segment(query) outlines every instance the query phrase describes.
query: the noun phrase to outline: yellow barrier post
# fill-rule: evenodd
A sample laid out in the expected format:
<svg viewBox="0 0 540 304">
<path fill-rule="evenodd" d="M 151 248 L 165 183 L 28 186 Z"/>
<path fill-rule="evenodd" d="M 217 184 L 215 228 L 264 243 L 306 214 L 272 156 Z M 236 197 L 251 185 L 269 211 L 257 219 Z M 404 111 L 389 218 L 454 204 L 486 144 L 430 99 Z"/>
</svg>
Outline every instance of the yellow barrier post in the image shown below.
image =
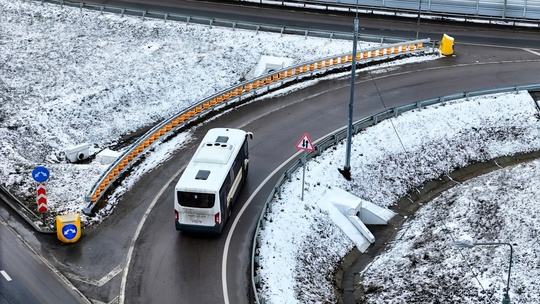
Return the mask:
<svg viewBox="0 0 540 304">
<path fill-rule="evenodd" d="M 69 214 L 65 215 L 56 216 L 57 238 L 61 241 L 65 243 L 73 243 L 79 240 L 81 236 L 80 218 L 80 214 Z"/>
<path fill-rule="evenodd" d="M 447 55 L 452 55 L 454 52 L 454 38 L 445 34 L 444 33 L 442 40 L 441 39 L 441 44 L 439 48 L 441 51 L 442 55 L 449 56 Z"/>
</svg>

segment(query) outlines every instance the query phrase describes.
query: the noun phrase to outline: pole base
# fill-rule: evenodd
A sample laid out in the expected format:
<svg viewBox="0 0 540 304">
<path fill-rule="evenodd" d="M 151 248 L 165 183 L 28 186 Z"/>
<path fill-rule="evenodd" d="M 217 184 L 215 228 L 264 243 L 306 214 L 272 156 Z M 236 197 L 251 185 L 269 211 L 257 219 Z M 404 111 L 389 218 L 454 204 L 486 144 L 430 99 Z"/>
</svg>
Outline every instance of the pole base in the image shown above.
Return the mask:
<svg viewBox="0 0 540 304">
<path fill-rule="evenodd" d="M 351 181 L 352 179 L 350 169 L 350 167 L 346 167 L 342 169 L 338 168 L 338 170 L 346 180 Z"/>
</svg>

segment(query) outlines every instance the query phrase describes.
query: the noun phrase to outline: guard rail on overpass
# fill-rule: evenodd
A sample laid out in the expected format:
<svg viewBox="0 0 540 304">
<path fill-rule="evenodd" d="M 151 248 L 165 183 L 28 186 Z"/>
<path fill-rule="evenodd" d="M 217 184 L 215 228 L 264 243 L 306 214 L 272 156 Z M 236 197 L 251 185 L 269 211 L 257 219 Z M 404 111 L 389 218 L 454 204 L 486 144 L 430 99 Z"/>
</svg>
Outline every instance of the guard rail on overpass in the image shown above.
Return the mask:
<svg viewBox="0 0 540 304">
<path fill-rule="evenodd" d="M 415 18 L 433 18 L 449 20 L 456 20 L 485 22 L 510 25 L 518 25 L 540 27 L 540 0 L 357 0 L 306 0 L 302 1 L 286 0 L 281 1 L 273 0 L 239 0 L 246 2 L 256 2 L 256 3 L 315 9 L 333 10 L 353 12 L 369 13 L 389 15 L 397 15 Z"/>
<path fill-rule="evenodd" d="M 272 212 L 272 202 L 275 197 L 280 197 L 282 186 L 286 183 L 291 181 L 292 174 L 297 170 L 303 166 L 304 162 L 320 155 L 323 151 L 336 145 L 347 138 L 347 126 L 326 137 L 313 143 L 315 150 L 312 152 L 305 153 L 294 162 L 279 178 L 269 195 L 259 217 L 253 239 L 251 261 L 251 279 L 253 299 L 254 303 L 260 304 L 264 304 L 266 300 L 258 296 L 257 288 L 262 279 L 257 273 L 257 268 L 259 265 L 259 258 L 258 251 L 261 241 L 259 235 L 261 229 L 264 229 L 265 215 Z M 395 117 L 402 113 L 420 108 L 453 100 L 498 93 L 509 92 L 517 92 L 525 90 L 534 91 L 540 90 L 540 84 L 532 84 L 534 85 L 517 86 L 470 92 L 463 92 L 417 102 L 388 109 L 382 112 L 360 120 L 353 124 L 352 134 L 356 134 L 370 126 L 374 125 L 385 119 Z"/>
<path fill-rule="evenodd" d="M 261 23 L 246 22 L 189 15 L 179 14 L 174 14 L 160 11 L 144 10 L 120 7 L 61 0 L 34 0 L 43 3 L 50 3 L 65 6 L 80 8 L 80 10 L 87 9 L 101 12 L 102 13 L 114 13 L 122 16 L 126 15 L 144 18 L 149 18 L 160 19 L 166 21 L 176 21 L 201 25 L 226 27 L 234 29 L 239 29 L 277 33 L 283 34 L 307 36 L 313 37 L 348 40 L 353 40 L 353 35 L 352 31 L 348 33 L 319 30 L 311 30 L 294 27 L 284 27 Z M 405 39 L 359 34 L 358 39 L 362 41 L 387 43 L 403 41 Z"/>
</svg>

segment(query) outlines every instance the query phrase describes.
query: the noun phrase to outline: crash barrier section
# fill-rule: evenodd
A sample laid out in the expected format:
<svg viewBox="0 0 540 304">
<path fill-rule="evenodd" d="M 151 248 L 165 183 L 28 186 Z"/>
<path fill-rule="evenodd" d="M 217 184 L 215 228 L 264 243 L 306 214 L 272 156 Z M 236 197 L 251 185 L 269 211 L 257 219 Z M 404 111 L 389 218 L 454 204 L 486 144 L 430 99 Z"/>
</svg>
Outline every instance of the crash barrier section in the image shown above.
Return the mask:
<svg viewBox="0 0 540 304">
<path fill-rule="evenodd" d="M 96 11 L 103 13 L 111 13 L 118 14 L 122 16 L 126 15 L 147 18 L 160 19 L 166 21 L 174 21 L 185 22 L 186 26 L 190 24 L 195 24 L 213 27 L 213 26 L 230 28 L 234 30 L 239 29 L 248 30 L 258 32 L 268 32 L 291 35 L 308 36 L 312 37 L 347 40 L 353 40 L 353 32 L 338 32 L 319 30 L 314 30 L 299 28 L 278 26 L 260 23 L 238 21 L 179 14 L 156 11 L 127 8 L 98 4 L 75 2 L 59 0 L 35 0 L 44 3 L 50 3 L 65 6 L 80 8 L 81 12 L 85 9 Z M 405 41 L 399 38 L 360 34 L 357 38 L 362 41 L 386 43 L 395 43 Z"/>
<path fill-rule="evenodd" d="M 85 197 L 86 207 L 82 209 L 85 214 L 91 214 L 93 209 L 113 183 L 149 150 L 187 124 L 202 119 L 208 114 L 235 103 L 239 103 L 246 99 L 267 93 L 270 89 L 276 89 L 292 81 L 296 81 L 306 77 L 311 77 L 331 71 L 351 66 L 353 54 L 341 54 L 341 55 L 329 57 L 292 66 L 248 80 L 211 96 L 176 114 L 155 126 L 141 137 L 128 149 L 120 155 L 98 179 Z M 373 61 L 378 61 L 388 59 L 402 55 L 434 51 L 434 44 L 428 39 L 425 39 L 386 45 L 374 48 L 366 49 L 356 54 L 357 66 Z"/>
<path fill-rule="evenodd" d="M 429 18 L 441 18 L 452 20 L 473 22 L 479 20 L 495 24 L 503 24 L 515 26 L 540 27 L 540 0 L 511 1 L 503 0 L 403 0 L 396 1 L 380 0 L 306 0 L 302 1 L 286 0 L 273 1 L 269 0 L 240 0 L 247 2 L 256 2 L 275 5 L 334 11 L 356 12 L 400 16 L 412 18 L 424 17 Z"/>
<path fill-rule="evenodd" d="M 441 54 L 446 56 L 453 55 L 454 53 L 454 38 L 445 34 L 444 34 L 441 40 L 441 41 L 439 48 L 440 52 L 441 50 Z"/>
<path fill-rule="evenodd" d="M 264 229 L 265 219 L 265 215 L 273 212 L 272 207 L 272 200 L 277 197 L 280 198 L 282 186 L 286 183 L 291 181 L 291 178 L 294 172 L 302 167 L 307 161 L 320 155 L 323 151 L 336 145 L 340 142 L 347 139 L 347 126 L 320 140 L 314 142 L 314 152 L 303 152 L 279 178 L 269 195 L 264 205 L 258 220 L 253 239 L 251 257 L 251 282 L 253 298 L 253 302 L 257 304 L 264 304 L 266 300 L 258 296 L 257 289 L 262 280 L 257 271 L 260 259 L 258 253 L 261 244 L 260 231 Z M 478 96 L 507 92 L 534 91 L 540 90 L 540 84 L 500 88 L 480 91 L 458 93 L 441 97 L 426 100 L 388 109 L 382 112 L 360 120 L 354 123 L 351 131 L 353 135 L 388 118 L 396 117 L 402 113 L 420 108 L 453 100 Z M 540 113 L 540 108 L 537 104 L 537 108 Z"/>
</svg>

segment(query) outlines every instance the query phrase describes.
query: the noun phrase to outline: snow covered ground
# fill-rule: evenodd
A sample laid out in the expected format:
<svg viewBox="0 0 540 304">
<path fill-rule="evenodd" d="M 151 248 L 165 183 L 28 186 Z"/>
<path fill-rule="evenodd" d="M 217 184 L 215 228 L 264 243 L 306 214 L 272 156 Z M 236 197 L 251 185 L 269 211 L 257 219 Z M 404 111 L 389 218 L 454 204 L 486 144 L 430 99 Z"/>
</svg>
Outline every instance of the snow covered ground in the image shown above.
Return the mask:
<svg viewBox="0 0 540 304">
<path fill-rule="evenodd" d="M 449 102 L 403 114 L 397 118 L 384 121 L 355 136 L 352 145 L 351 170 L 354 179 L 348 183 L 336 169 L 344 166 L 345 148 L 344 143 L 307 163 L 303 202 L 301 198 L 302 170 L 298 170 L 282 191 L 282 198 L 273 200 L 272 213 L 268 214 L 261 235 L 260 261 L 261 295 L 269 303 L 336 303 L 333 291 L 333 273 L 345 254 L 354 246 L 352 241 L 331 222 L 328 213 L 317 206 L 337 189 L 343 189 L 365 200 L 388 207 L 411 191 L 421 188 L 428 181 L 437 179 L 471 163 L 486 161 L 497 157 L 540 149 L 539 116 L 529 92 L 520 92 L 487 96 Z M 508 242 L 514 244 L 510 294 L 513 303 L 540 303 L 540 289 L 536 279 L 540 276 L 539 207 L 537 203 L 540 160 L 493 172 L 456 186 L 422 208 L 415 216 L 407 221 L 395 242 L 362 273 L 363 303 L 484 303 L 501 301 L 506 283 L 509 260 L 509 247 L 505 245 L 467 249 L 454 248 L 450 243 L 462 240 L 478 242 Z"/>
<path fill-rule="evenodd" d="M 203 98 L 241 81 L 263 56 L 286 57 L 298 62 L 351 51 L 351 42 L 251 32 L 119 16 L 44 4 L 32 1 L 0 0 L 0 89 L 0 138 L 0 176 L 4 186 L 35 208 L 35 185 L 30 173 L 38 165 L 47 166 L 52 176 L 47 183 L 50 215 L 79 212 L 84 205 L 83 198 L 93 182 L 107 168 L 94 161 L 84 164 L 70 164 L 65 157 L 65 150 L 80 143 L 91 143 L 93 153 L 106 148 L 120 149 L 123 136 L 164 119 Z M 390 122 L 383 122 L 354 140 L 352 172 L 362 172 L 363 177 L 344 184 L 336 169 L 342 165 L 342 146 L 308 163 L 305 199 L 299 203 L 299 179 L 289 185 L 264 233 L 269 245 L 263 248 L 265 271 L 263 295 L 273 303 L 335 302 L 331 284 L 331 273 L 353 243 L 311 201 L 316 197 L 323 197 L 327 187 L 340 187 L 381 206 L 388 206 L 411 189 L 469 162 L 539 148 L 536 120 L 530 97 L 523 93 L 476 100 L 463 105 L 458 102 L 402 115 L 395 121 L 408 153 L 398 144 Z M 484 187 L 480 179 L 460 185 L 467 188 L 423 208 L 387 254 L 377 259 L 364 275 L 369 303 L 448 302 L 459 297 L 457 302 L 496 301 L 501 297 L 507 256 L 503 249 L 475 248 L 464 252 L 448 247 L 448 240 L 465 236 L 479 241 L 498 240 L 516 243 L 510 296 L 515 303 L 539 303 L 538 287 L 531 278 L 538 277 L 538 230 L 529 224 L 536 213 L 532 201 L 535 188 L 511 179 L 520 173 L 535 173 L 533 162 L 503 175 L 506 179 L 492 176 Z M 117 199 L 146 172 L 157 166 L 190 138 L 190 133 L 184 133 L 157 148 L 130 176 L 109 200 L 111 206 L 94 218 L 82 217 L 85 224 L 95 223 L 114 210 Z M 440 132 L 429 119 L 435 110 L 439 124 L 446 118 L 463 120 L 464 130 L 446 124 L 444 139 L 437 136 Z M 294 234 L 271 225 L 292 216 L 298 225 Z M 520 193 L 504 197 L 506 185 Z M 487 107 L 493 100 L 508 104 L 497 107 Z M 473 260 L 475 278 L 464 257 Z M 521 178 L 534 184 L 535 176 L 525 175 Z M 519 223 L 520 229 L 515 231 L 510 223 Z M 429 226 L 444 221 L 445 227 Z M 470 193 L 462 199 L 458 193 Z M 431 55 L 420 60 L 438 58 Z"/>
<path fill-rule="evenodd" d="M 35 183 L 30 174 L 36 166 L 46 166 L 52 175 L 46 186 L 50 215 L 79 212 L 84 203 L 83 198 L 94 182 L 106 168 L 97 162 L 86 164 L 71 164 L 66 160 L 65 150 L 83 143 L 90 143 L 92 154 L 107 148 L 119 150 L 124 136 L 167 118 L 204 98 L 240 82 L 259 61 L 262 56 L 285 57 L 297 63 L 351 51 L 351 41 L 308 38 L 195 25 L 114 15 L 28 1 L 0 0 L 0 44 L 1 88 L 0 163 L 2 184 L 14 194 L 30 204 L 35 202 Z M 99 221 L 100 217 L 92 219 L 83 216 L 83 222 Z M 190 134 L 186 134 L 175 143 L 179 146 Z M 104 210 L 100 215 L 104 216 L 111 210 Z"/>
</svg>

